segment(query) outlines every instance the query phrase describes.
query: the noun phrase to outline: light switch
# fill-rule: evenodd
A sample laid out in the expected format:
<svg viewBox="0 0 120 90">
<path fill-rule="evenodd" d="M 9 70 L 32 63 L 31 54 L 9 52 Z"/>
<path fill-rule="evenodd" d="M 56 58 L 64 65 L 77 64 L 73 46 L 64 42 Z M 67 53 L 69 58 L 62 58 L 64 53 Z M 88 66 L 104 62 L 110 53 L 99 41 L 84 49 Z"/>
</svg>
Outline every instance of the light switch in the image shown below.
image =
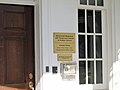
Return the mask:
<svg viewBox="0 0 120 90">
<path fill-rule="evenodd" d="M 52 72 L 53 74 L 57 73 L 57 66 L 53 66 L 52 68 Z"/>
<path fill-rule="evenodd" d="M 46 72 L 49 72 L 49 66 L 46 66 Z"/>
</svg>

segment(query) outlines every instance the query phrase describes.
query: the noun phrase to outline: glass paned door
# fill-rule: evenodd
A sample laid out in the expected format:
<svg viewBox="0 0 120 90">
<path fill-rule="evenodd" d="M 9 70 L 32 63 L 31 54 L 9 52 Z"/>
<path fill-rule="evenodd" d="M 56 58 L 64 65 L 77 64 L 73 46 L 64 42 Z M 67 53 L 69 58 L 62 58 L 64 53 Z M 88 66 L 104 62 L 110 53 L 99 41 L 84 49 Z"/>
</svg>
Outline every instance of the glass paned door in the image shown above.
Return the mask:
<svg viewBox="0 0 120 90">
<path fill-rule="evenodd" d="M 102 41 L 103 37 L 102 28 L 102 11 L 100 10 L 95 10 L 79 9 L 78 12 L 78 20 L 79 18 L 78 23 L 78 45 L 79 51 L 78 49 L 79 57 L 79 84 L 102 84 L 103 82 L 103 57 L 102 52 L 103 52 L 102 48 L 103 44 Z M 80 25 L 82 26 L 79 26 Z"/>
</svg>

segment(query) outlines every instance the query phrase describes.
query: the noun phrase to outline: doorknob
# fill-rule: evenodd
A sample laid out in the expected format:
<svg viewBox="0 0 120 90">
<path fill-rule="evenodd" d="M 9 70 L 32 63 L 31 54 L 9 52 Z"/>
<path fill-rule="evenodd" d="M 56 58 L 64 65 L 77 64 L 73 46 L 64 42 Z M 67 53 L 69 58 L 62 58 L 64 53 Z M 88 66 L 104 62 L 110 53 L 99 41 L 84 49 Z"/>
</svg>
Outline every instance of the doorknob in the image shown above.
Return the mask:
<svg viewBox="0 0 120 90">
<path fill-rule="evenodd" d="M 33 80 L 33 74 L 31 73 L 29 73 L 29 77 L 30 81 L 29 82 L 29 86 L 30 90 L 34 90 L 34 86 L 33 88 L 34 84 L 32 78 Z"/>
<path fill-rule="evenodd" d="M 34 90 L 33 83 L 31 80 L 29 83 L 29 88 L 32 90 Z"/>
<path fill-rule="evenodd" d="M 33 74 L 31 73 L 29 73 L 29 79 L 33 79 Z"/>
</svg>

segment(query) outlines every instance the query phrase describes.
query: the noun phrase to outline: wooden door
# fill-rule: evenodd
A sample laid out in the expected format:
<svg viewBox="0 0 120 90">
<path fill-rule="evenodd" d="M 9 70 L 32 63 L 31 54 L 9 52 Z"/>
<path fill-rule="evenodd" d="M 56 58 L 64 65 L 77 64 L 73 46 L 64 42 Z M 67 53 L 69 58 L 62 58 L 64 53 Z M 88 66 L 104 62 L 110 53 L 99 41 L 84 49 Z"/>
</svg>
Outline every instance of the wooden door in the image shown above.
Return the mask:
<svg viewBox="0 0 120 90">
<path fill-rule="evenodd" d="M 6 5 L 0 4 L 0 90 L 32 90 L 30 89 L 29 88 L 29 82 L 33 82 L 34 84 L 34 30 L 34 10 L 33 6 L 28 6 L 10 5 Z M 33 76 L 31 75 L 32 73 L 33 75 Z"/>
</svg>

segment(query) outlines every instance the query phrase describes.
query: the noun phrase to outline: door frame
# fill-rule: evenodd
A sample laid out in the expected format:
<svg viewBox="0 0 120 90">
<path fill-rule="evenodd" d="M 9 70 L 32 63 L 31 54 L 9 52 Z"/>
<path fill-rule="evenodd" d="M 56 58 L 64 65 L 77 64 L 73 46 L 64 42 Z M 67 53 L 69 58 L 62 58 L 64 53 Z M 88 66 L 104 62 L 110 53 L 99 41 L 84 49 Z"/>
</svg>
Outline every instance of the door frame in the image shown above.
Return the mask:
<svg viewBox="0 0 120 90">
<path fill-rule="evenodd" d="M 8 4 L 23 5 L 30 5 L 34 7 L 34 43 L 35 57 L 35 90 L 42 90 L 42 77 L 41 79 L 43 70 L 42 67 L 43 69 L 42 64 L 42 32 L 41 28 L 42 30 L 41 26 L 42 20 L 41 15 L 42 17 L 41 12 L 42 14 L 41 7 L 42 9 L 41 1 L 43 0 L 28 0 L 30 1 L 26 0 L 23 0 L 19 1 L 15 0 L 9 1 L 11 0 L 1 0 L 0 3 L 1 4 Z"/>
</svg>

